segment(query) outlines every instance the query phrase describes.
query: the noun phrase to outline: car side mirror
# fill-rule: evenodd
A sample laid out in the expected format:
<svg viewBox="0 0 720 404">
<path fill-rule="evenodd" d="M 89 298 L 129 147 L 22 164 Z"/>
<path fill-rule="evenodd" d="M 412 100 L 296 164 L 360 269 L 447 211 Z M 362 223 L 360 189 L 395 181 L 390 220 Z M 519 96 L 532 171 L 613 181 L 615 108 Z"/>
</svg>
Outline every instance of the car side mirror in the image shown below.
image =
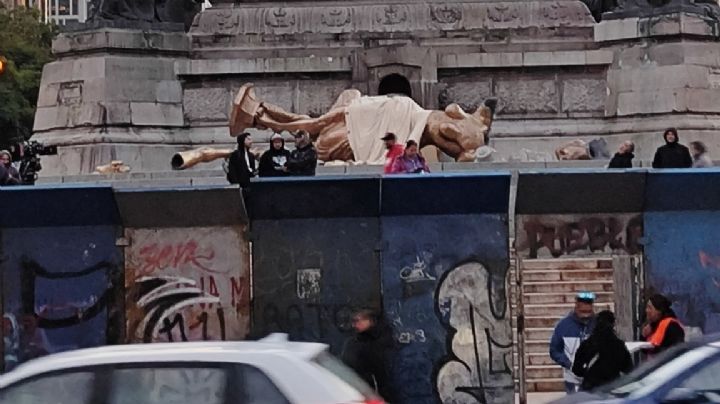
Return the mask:
<svg viewBox="0 0 720 404">
<path fill-rule="evenodd" d="M 662 403 L 673 404 L 680 404 L 684 403 L 688 404 L 697 402 L 701 395 L 696 391 L 692 389 L 684 388 L 673 388 L 665 397 L 662 401 Z"/>
</svg>

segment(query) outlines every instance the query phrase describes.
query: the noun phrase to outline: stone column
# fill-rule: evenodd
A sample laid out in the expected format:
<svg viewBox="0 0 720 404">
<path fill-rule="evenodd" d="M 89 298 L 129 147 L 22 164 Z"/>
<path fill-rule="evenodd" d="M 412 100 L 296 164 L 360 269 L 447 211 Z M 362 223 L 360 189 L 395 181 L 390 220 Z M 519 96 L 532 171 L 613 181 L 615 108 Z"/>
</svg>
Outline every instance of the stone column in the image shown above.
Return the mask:
<svg viewBox="0 0 720 404">
<path fill-rule="evenodd" d="M 656 147 L 662 143 L 661 135 L 664 129 L 671 126 L 679 129 L 683 144 L 693 140 L 701 140 L 717 152 L 720 145 L 716 135 L 720 127 L 720 76 L 717 72 L 720 67 L 720 47 L 716 41 L 720 38 L 718 20 L 710 11 L 717 10 L 717 5 L 694 5 L 689 2 L 674 0 L 659 8 L 630 8 L 611 14 L 612 18 L 605 18 L 595 29 L 595 39 L 604 46 L 614 50 L 614 60 L 607 73 L 608 87 L 606 115 L 625 128 L 629 138 L 633 138 L 639 147 L 638 152 L 643 160 L 650 160 Z"/>
<path fill-rule="evenodd" d="M 120 159 L 136 171 L 168 170 L 170 157 L 180 145 L 189 143 L 184 131 L 183 88 L 176 74 L 176 61 L 188 58 L 190 43 L 186 33 L 108 28 L 99 28 L 92 30 L 62 34 L 53 42 L 53 51 L 58 59 L 44 67 L 34 127 L 34 139 L 59 146 L 59 155 L 43 157 L 43 176 L 83 174 L 93 172 L 96 166 Z"/>
</svg>

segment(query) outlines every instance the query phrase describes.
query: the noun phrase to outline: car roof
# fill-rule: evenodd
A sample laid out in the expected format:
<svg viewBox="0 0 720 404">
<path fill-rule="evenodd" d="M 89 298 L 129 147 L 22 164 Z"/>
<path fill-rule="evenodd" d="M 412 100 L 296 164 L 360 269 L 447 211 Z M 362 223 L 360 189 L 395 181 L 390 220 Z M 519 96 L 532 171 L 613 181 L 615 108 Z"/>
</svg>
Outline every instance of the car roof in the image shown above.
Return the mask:
<svg viewBox="0 0 720 404">
<path fill-rule="evenodd" d="M 258 341 L 216 342 L 185 342 L 118 345 L 76 350 L 46 356 L 21 365 L 11 372 L 0 377 L 0 388 L 24 379 L 41 374 L 65 369 L 113 364 L 164 362 L 215 362 L 244 363 L 243 358 L 256 357 L 263 355 L 271 355 L 308 361 L 327 349 L 327 345 L 318 343 L 294 342 L 267 339 Z"/>
</svg>

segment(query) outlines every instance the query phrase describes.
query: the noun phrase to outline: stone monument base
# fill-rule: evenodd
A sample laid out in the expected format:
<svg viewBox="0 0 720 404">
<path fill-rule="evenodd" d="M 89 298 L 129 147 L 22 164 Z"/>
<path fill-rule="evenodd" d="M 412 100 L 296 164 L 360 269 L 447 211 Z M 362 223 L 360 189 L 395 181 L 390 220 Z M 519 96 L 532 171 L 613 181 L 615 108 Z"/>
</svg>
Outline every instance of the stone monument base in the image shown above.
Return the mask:
<svg viewBox="0 0 720 404">
<path fill-rule="evenodd" d="M 91 173 L 99 165 L 106 164 L 113 160 L 122 160 L 135 171 L 154 171 L 167 169 L 171 155 L 180 148 L 215 143 L 216 139 L 231 143 L 226 131 L 191 131 L 185 123 L 182 85 L 176 73 L 176 61 L 187 59 L 190 49 L 189 39 L 183 31 L 175 33 L 126 29 L 103 28 L 94 30 L 61 34 L 53 43 L 53 51 L 58 59 L 44 67 L 34 128 L 34 139 L 49 144 L 58 145 L 58 155 L 43 157 L 43 175 L 55 175 Z"/>
</svg>

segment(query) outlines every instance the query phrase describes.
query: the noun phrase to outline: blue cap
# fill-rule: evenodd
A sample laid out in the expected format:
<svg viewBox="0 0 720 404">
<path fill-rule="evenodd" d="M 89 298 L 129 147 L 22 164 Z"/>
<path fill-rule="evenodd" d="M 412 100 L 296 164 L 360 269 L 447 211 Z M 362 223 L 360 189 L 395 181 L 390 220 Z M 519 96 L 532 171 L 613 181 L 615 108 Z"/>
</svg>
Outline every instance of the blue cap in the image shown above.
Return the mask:
<svg viewBox="0 0 720 404">
<path fill-rule="evenodd" d="M 596 294 L 592 292 L 584 291 L 580 292 L 578 292 L 576 296 L 576 301 L 586 302 L 593 303 L 596 299 Z"/>
</svg>

